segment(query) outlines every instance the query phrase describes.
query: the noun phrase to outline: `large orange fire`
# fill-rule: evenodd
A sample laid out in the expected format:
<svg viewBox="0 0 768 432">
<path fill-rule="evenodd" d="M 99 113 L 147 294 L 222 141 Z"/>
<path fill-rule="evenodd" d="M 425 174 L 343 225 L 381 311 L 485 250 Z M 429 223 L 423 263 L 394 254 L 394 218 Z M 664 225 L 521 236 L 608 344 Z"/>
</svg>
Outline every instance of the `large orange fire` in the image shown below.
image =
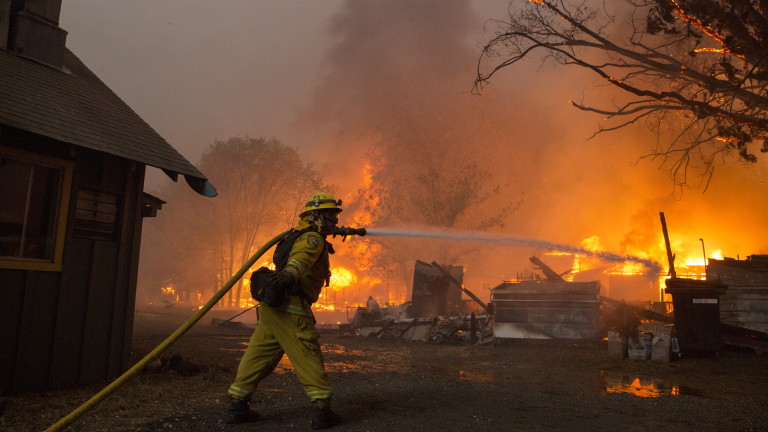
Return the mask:
<svg viewBox="0 0 768 432">
<path fill-rule="evenodd" d="M 590 236 L 581 241 L 579 248 L 587 251 L 598 252 L 616 251 L 620 254 L 658 262 L 662 270 L 653 274 L 641 263 L 630 261 L 608 263 L 593 255 L 568 252 L 550 252 L 553 261 L 567 259 L 571 270 L 562 276 L 569 281 L 601 280 L 601 294 L 617 300 L 670 301 L 663 293 L 668 266 L 665 242 L 660 229 L 649 225 L 645 230 L 638 229 L 633 238 L 616 247 L 606 247 L 599 236 Z M 324 288 L 315 306 L 315 310 L 342 312 L 358 306 L 364 306 L 370 295 L 381 304 L 400 304 L 408 301 L 408 275 L 395 277 L 393 270 L 383 268 L 379 260 L 383 245 L 366 237 L 352 237 L 343 242 L 338 238 L 328 238 L 338 252 L 331 258 L 332 274 L 329 286 Z M 346 211 L 342 215 L 342 224 L 355 227 L 375 228 L 376 221 L 373 214 L 380 204 L 374 182 L 375 166 L 366 162 L 355 181 L 364 186 L 355 193 L 343 197 Z M 478 278 L 472 272 L 480 272 L 481 263 L 473 262 L 473 253 L 468 253 L 467 260 L 449 264 L 462 265 L 471 279 L 467 286 L 482 299 L 488 299 L 490 289 L 505 280 L 510 280 L 507 273 L 518 270 L 527 263 L 523 260 L 506 260 L 498 267 Z M 675 257 L 676 276 L 693 279 L 705 279 L 706 263 L 703 240 L 683 242 L 671 235 L 671 248 Z M 249 296 L 248 275 L 243 280 L 238 306 L 246 309 L 256 303 Z M 172 302 L 181 301 L 175 293 L 173 284 L 162 287 L 163 299 Z M 723 252 L 719 249 L 708 255 L 712 258 L 723 259 Z M 197 298 L 188 299 L 203 304 L 207 295 L 197 293 Z M 274 267 L 270 260 L 266 260 L 253 267 L 269 266 Z M 435 256 L 418 256 L 423 260 L 440 260 Z M 561 263 L 553 265 L 560 271 L 564 270 Z"/>
<path fill-rule="evenodd" d="M 666 280 L 670 278 L 668 271 L 668 261 L 663 233 L 659 233 L 655 247 L 648 248 L 648 250 L 640 250 L 628 248 L 622 252 L 625 254 L 653 260 L 662 264 L 663 271 L 654 275 L 647 274 L 649 270 L 641 264 L 629 261 L 616 264 L 603 269 L 603 273 L 608 277 L 633 276 L 650 278 L 649 282 L 654 286 L 654 291 L 658 291 L 658 295 L 646 299 L 650 301 L 670 301 L 669 297 L 663 293 Z M 706 279 L 706 267 L 708 259 L 703 255 L 705 251 L 686 248 L 680 241 L 671 241 L 671 248 L 674 255 L 674 264 L 676 276 L 684 278 L 702 280 Z M 579 274 L 597 268 L 605 267 L 603 263 L 593 257 L 576 254 L 573 261 L 573 269 L 566 279 L 571 280 L 577 279 Z M 593 236 L 583 240 L 581 246 L 586 250 L 598 252 L 605 251 L 598 237 Z M 715 250 L 709 258 L 723 259 L 722 250 Z"/>
</svg>

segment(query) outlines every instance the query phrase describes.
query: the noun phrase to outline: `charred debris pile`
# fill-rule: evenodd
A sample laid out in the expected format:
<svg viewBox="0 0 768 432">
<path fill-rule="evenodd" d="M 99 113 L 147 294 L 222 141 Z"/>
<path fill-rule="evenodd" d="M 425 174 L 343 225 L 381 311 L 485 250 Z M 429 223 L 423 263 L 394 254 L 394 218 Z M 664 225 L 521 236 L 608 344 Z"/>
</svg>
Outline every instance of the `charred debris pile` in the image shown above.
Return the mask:
<svg viewBox="0 0 768 432">
<path fill-rule="evenodd" d="M 396 338 L 413 341 L 466 344 L 488 343 L 493 341 L 492 314 L 488 305 L 463 285 L 463 268 L 459 266 L 442 266 L 434 262 L 430 264 L 420 261 L 416 261 L 412 294 L 412 300 L 401 305 L 380 307 L 377 301 L 370 296 L 365 307 L 358 307 L 350 323 L 339 325 L 339 332 L 343 334 L 353 334 L 365 337 Z M 462 300 L 463 293 L 472 300 Z"/>
<path fill-rule="evenodd" d="M 342 334 L 373 338 L 398 338 L 411 341 L 459 344 L 501 344 L 516 339 L 608 340 L 610 354 L 637 359 L 673 360 L 682 356 L 712 355 L 726 345 L 750 349 L 760 354 L 768 351 L 768 334 L 762 326 L 766 326 L 760 317 L 768 316 L 768 282 L 768 257 L 754 256 L 745 261 L 733 260 L 713 261 L 708 270 L 708 280 L 667 279 L 665 291 L 674 301 L 629 302 L 601 295 L 600 281 L 571 282 L 551 268 L 537 257 L 529 258 L 544 275 L 528 280 L 502 283 L 491 290 L 489 304 L 485 303 L 462 283 L 462 267 L 416 262 L 412 300 L 401 305 L 380 307 L 374 298 L 369 298 L 366 306 L 357 308 L 349 323 L 340 325 L 336 331 Z M 470 299 L 461 299 L 464 293 Z"/>
</svg>

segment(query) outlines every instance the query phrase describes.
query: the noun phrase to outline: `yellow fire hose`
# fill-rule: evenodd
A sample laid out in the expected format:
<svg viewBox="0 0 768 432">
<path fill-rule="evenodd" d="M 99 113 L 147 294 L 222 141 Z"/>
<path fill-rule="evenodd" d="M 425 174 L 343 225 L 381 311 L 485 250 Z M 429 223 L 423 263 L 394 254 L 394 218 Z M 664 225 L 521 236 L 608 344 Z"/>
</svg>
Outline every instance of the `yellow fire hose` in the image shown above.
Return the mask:
<svg viewBox="0 0 768 432">
<path fill-rule="evenodd" d="M 256 261 L 282 238 L 290 230 L 280 234 L 262 246 L 201 309 L 152 351 L 103 389 L 79 407 L 48 428 L 45 432 L 53 432 L 61 430 L 69 425 L 124 384 L 130 378 L 134 376 L 191 328 L 196 323 L 224 296 Z"/>
</svg>

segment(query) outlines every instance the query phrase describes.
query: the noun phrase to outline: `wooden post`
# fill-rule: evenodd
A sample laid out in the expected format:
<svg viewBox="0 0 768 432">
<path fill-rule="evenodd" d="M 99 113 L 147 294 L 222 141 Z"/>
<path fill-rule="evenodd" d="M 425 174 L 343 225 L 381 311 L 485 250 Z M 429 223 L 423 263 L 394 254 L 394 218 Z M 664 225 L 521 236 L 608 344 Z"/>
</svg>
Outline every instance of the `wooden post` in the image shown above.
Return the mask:
<svg viewBox="0 0 768 432">
<path fill-rule="evenodd" d="M 473 346 L 477 341 L 477 326 L 478 328 L 476 316 L 474 312 L 471 313 L 470 324 L 470 342 Z"/>
<path fill-rule="evenodd" d="M 561 275 L 557 273 L 543 262 L 543 261 L 534 256 L 529 258 L 530 261 L 541 269 L 548 281 L 553 282 L 566 282 Z"/>
<path fill-rule="evenodd" d="M 669 265 L 669 270 L 668 274 L 673 278 L 676 278 L 676 274 L 674 264 L 675 255 L 672 253 L 669 238 L 665 217 L 664 212 L 660 212 L 660 216 L 663 234 L 664 236 L 666 249 Z"/>
</svg>

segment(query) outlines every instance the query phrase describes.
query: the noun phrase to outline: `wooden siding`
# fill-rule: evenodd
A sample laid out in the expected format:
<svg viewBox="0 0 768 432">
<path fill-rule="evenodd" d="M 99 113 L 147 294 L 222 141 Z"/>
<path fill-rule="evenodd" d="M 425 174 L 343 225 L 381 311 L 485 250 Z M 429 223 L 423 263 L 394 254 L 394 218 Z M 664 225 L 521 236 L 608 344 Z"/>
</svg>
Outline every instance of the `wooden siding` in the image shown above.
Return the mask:
<svg viewBox="0 0 768 432">
<path fill-rule="evenodd" d="M 0 346 L 2 350 L 0 357 L 0 391 L 5 392 L 9 391 L 12 387 L 20 334 L 22 310 L 20 306 L 23 302 L 26 284 L 27 272 L 19 270 L 0 270 L 0 287 L 4 301 L 0 302 Z"/>
<path fill-rule="evenodd" d="M 504 283 L 491 290 L 491 302 L 495 310 L 494 335 L 498 339 L 511 338 L 554 339 L 587 339 L 596 337 L 599 306 L 598 296 L 600 291 L 600 282 L 549 282 L 526 281 L 517 283 Z"/>
<path fill-rule="evenodd" d="M 718 280 L 729 287 L 720 300 L 720 322 L 735 326 L 758 331 L 768 334 L 768 268 L 756 261 L 738 260 L 710 260 L 707 270 L 707 280 Z"/>
<path fill-rule="evenodd" d="M 0 393 L 46 390 L 98 382 L 114 377 L 125 371 L 130 351 L 141 224 L 141 200 L 145 165 L 83 148 L 76 148 L 72 192 L 69 209 L 69 217 L 61 272 L 48 272 L 0 269 L 0 285 L 6 301 L 0 302 L 0 342 L 3 349 L 0 355 Z M 82 187 L 117 194 L 121 201 L 117 241 L 92 240 L 73 236 L 74 216 L 73 212 L 78 190 Z"/>
<path fill-rule="evenodd" d="M 53 334 L 52 330 L 56 324 L 57 319 L 56 314 L 57 287 L 59 279 L 59 273 L 49 272 L 28 271 L 25 280 L 24 292 L 21 306 L 22 310 L 16 360 L 16 373 L 13 383 L 13 388 L 30 388 L 34 389 L 47 387 L 47 372 L 50 368 Z"/>
</svg>

